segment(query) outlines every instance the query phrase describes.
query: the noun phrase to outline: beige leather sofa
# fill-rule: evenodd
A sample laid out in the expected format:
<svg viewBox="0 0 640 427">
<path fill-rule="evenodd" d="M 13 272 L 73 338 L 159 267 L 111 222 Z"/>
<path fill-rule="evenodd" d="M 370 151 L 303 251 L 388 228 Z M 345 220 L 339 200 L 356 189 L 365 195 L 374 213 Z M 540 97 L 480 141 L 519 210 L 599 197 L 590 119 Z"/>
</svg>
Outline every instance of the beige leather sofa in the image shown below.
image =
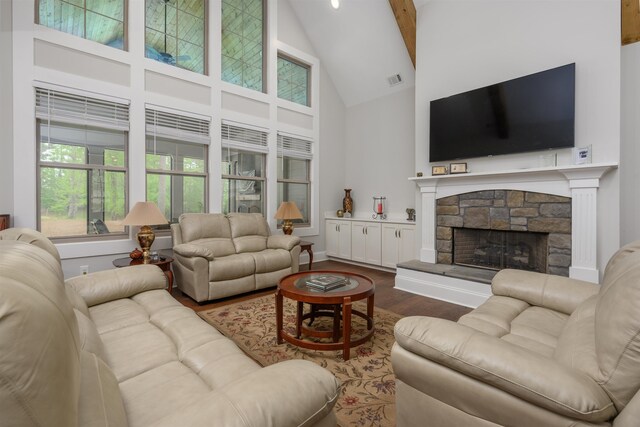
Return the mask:
<svg viewBox="0 0 640 427">
<path fill-rule="evenodd" d="M 601 286 L 568 278 L 513 270 L 504 270 L 497 274 L 492 284 L 493 295 L 482 305 L 456 322 L 424 317 L 410 317 L 400 320 L 395 327 L 396 342 L 392 351 L 392 361 L 397 380 L 397 402 L 398 426 L 597 426 L 640 427 L 640 262 L 640 241 L 619 250 L 608 263 Z"/>
<path fill-rule="evenodd" d="M 184 214 L 180 216 L 179 222 L 171 226 L 174 256 L 173 268 L 178 288 L 198 302 L 221 298 L 277 285 L 278 281 L 286 275 L 298 272 L 299 267 L 300 241 L 298 237 L 289 235 L 270 235 L 269 225 L 261 214 L 235 213 L 229 215 L 219 214 Z"/>
<path fill-rule="evenodd" d="M 339 388 L 337 381 L 329 372 L 308 361 L 293 360 L 261 368 L 226 338 L 172 298 L 165 289 L 166 278 L 158 267 L 147 265 L 105 271 L 69 279 L 65 286 L 56 247 L 35 231 L 10 229 L 0 232 L 0 395 L 0 426 L 92 427 L 183 426 L 336 426 L 332 410 Z"/>
</svg>

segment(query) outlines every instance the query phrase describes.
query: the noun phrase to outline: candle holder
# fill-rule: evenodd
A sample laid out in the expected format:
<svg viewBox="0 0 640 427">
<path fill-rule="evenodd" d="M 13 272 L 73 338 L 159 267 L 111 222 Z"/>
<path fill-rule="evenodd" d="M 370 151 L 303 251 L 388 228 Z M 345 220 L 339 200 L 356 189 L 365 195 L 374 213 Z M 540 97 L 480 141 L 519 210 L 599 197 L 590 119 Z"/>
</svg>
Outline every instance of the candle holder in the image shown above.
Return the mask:
<svg viewBox="0 0 640 427">
<path fill-rule="evenodd" d="M 386 197 L 382 196 L 379 197 L 373 196 L 373 210 L 374 214 L 373 214 L 372 218 L 377 219 L 386 219 L 386 216 L 387 217 L 385 213 L 386 207 Z"/>
</svg>

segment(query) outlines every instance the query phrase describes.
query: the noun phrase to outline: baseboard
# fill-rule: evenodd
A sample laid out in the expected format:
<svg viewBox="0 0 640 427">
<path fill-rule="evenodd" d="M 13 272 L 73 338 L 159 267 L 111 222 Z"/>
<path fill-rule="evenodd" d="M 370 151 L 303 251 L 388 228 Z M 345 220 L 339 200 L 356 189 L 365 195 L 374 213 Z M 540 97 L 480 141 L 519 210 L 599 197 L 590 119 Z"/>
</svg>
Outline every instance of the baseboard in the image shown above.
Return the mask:
<svg viewBox="0 0 640 427">
<path fill-rule="evenodd" d="M 468 307 L 475 308 L 484 302 L 491 294 L 491 289 L 490 285 L 479 283 L 457 278 L 405 269 L 399 267 L 396 271 L 395 288 L 401 290 L 415 294 L 440 300 Z"/>
<path fill-rule="evenodd" d="M 314 263 L 328 260 L 329 258 L 327 256 L 325 251 L 322 251 L 318 252 L 314 252 L 313 254 L 314 256 L 313 261 Z M 300 254 L 300 258 L 299 265 L 308 265 L 309 261 L 309 256 L 307 252 L 305 251 Z"/>
<path fill-rule="evenodd" d="M 363 263 L 342 258 L 326 257 L 325 260 L 330 260 L 347 264 L 354 265 L 387 272 L 394 273 L 397 271 L 391 268 L 385 267 L 379 265 Z M 315 262 L 315 255 L 314 260 Z"/>
</svg>

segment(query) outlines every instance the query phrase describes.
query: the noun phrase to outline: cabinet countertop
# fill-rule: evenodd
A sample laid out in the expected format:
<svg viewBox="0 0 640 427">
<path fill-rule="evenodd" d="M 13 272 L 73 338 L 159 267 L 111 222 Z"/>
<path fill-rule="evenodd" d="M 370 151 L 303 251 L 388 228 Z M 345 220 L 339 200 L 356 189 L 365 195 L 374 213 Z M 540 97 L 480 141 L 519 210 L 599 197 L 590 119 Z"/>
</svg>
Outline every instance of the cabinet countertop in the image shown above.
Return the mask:
<svg viewBox="0 0 640 427">
<path fill-rule="evenodd" d="M 412 225 L 416 225 L 415 221 L 409 221 L 405 219 L 390 219 L 382 220 L 364 217 L 356 217 L 346 218 L 342 217 L 342 218 L 335 216 L 325 216 L 325 220 L 335 220 L 357 222 L 367 222 L 384 224 L 386 223 L 393 224 Z"/>
</svg>

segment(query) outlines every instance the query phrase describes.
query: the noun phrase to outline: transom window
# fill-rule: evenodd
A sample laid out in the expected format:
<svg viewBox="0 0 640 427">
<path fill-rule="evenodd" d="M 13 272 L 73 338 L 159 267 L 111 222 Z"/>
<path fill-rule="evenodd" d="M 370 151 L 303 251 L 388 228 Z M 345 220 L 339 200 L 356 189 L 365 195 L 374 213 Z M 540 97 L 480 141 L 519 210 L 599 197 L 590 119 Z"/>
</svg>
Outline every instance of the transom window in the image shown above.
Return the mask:
<svg viewBox="0 0 640 427">
<path fill-rule="evenodd" d="M 264 71 L 265 67 L 264 48 L 264 26 L 265 6 L 262 0 L 222 0 L 222 80 L 231 83 L 251 89 L 264 92 Z"/>
<path fill-rule="evenodd" d="M 50 238 L 89 236 L 100 237 L 123 233 L 125 229 L 121 222 L 126 214 L 128 105 L 43 89 L 36 89 L 36 100 L 38 167 L 38 228 Z"/>
<path fill-rule="evenodd" d="M 310 67 L 283 55 L 279 53 L 277 62 L 278 76 L 278 97 L 290 101 L 306 106 L 310 106 Z"/>
<path fill-rule="evenodd" d="M 310 225 L 310 202 L 311 184 L 310 177 L 311 173 L 312 147 L 312 141 L 278 133 L 278 206 L 284 201 L 291 201 L 295 202 L 301 213 L 304 218 L 293 221 L 303 225 Z"/>
<path fill-rule="evenodd" d="M 126 24 L 126 0 L 37 0 L 37 22 L 41 25 L 120 49 L 126 49 Z"/>
<path fill-rule="evenodd" d="M 146 199 L 155 203 L 170 223 L 177 222 L 181 213 L 203 213 L 207 211 L 207 157 L 209 138 L 209 121 L 150 109 L 146 109 L 146 172 Z"/>
<path fill-rule="evenodd" d="M 206 0 L 146 0 L 145 57 L 202 74 L 206 74 L 206 16 L 207 4 Z"/>
</svg>

